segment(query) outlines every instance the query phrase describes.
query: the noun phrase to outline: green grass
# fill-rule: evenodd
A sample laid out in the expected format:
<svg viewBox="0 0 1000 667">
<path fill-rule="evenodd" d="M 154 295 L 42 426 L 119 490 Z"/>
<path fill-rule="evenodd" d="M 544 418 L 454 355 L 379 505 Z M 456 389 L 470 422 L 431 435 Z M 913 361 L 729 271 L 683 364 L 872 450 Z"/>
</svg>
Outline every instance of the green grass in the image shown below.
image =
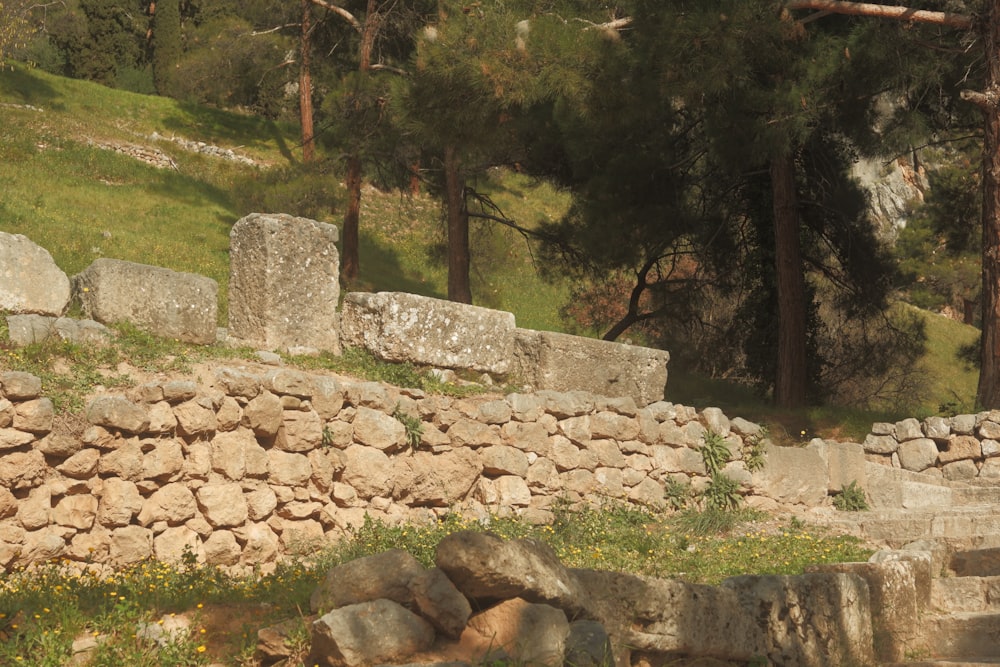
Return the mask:
<svg viewBox="0 0 1000 667">
<path fill-rule="evenodd" d="M 454 513 L 431 525 L 390 527 L 370 519 L 340 544 L 305 561 L 286 562 L 270 575 L 230 576 L 214 567 L 194 565 L 192 558 L 176 566 L 147 562 L 102 575 L 79 572 L 65 563 L 51 563 L 26 572 L 0 574 L 0 663 L 61 667 L 68 660 L 73 639 L 89 634 L 100 640 L 90 665 L 187 666 L 213 662 L 250 667 L 257 629 L 282 620 L 300 618 L 309 611 L 309 596 L 334 564 L 395 548 L 405 549 L 430 568 L 438 541 L 456 530 L 489 530 L 506 539 L 533 537 L 548 543 L 566 566 L 636 573 L 713 584 L 729 576 L 751 573 L 798 574 L 811 564 L 866 560 L 871 553 L 854 539 L 829 535 L 796 522 L 784 527 L 763 529 L 750 513 L 734 514 L 723 532 L 704 532 L 690 513 L 661 516 L 621 505 L 575 512 L 560 510 L 553 524 L 540 527 L 516 520 L 494 518 L 486 525 Z M 156 624 L 174 614 L 182 614 L 192 620 L 190 636 L 158 650 L 134 637 L 140 623 Z"/>
</svg>

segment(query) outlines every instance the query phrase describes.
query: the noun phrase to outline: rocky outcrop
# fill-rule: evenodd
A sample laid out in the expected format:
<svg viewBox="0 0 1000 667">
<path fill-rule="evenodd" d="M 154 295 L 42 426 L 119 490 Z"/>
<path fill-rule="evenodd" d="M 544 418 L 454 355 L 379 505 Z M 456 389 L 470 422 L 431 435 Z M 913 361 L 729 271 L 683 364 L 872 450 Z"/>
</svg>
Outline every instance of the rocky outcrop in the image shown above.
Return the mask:
<svg viewBox="0 0 1000 667">
<path fill-rule="evenodd" d="M 215 343 L 217 335 L 218 285 L 214 280 L 198 275 L 119 260 L 103 258 L 96 260 L 86 269 L 73 278 L 74 293 L 87 317 L 104 324 L 128 322 L 147 332 L 163 337 L 199 344 Z"/>
<path fill-rule="evenodd" d="M 23 235 L 0 232 L 0 310 L 16 314 L 29 313 L 54 316 L 61 316 L 68 307 L 70 296 L 70 283 L 68 277 L 57 266 L 48 252 Z"/>
<path fill-rule="evenodd" d="M 436 546 L 436 568 L 426 569 L 404 552 L 391 551 L 334 567 L 312 597 L 312 642 L 307 664 L 348 667 L 376 664 L 480 663 L 499 661 L 534 665 L 604 667 L 644 664 L 678 664 L 709 659 L 719 666 L 761 662 L 810 666 L 876 664 L 870 586 L 890 582 L 877 592 L 881 612 L 897 600 L 913 599 L 914 580 L 904 561 L 887 566 L 856 564 L 863 577 L 849 570 L 816 572 L 802 576 L 747 576 L 730 579 L 717 587 L 617 573 L 565 568 L 548 545 L 532 540 L 506 541 L 487 533 L 459 532 L 446 537 Z M 280 627 L 262 631 L 261 659 L 280 660 Z M 912 604 L 895 613 L 889 624 L 903 623 L 917 608 Z M 878 569 L 900 571 L 899 577 L 877 577 Z"/>
<path fill-rule="evenodd" d="M 304 348 L 340 353 L 338 302 L 340 294 L 339 278 L 338 229 L 332 225 L 282 214 L 268 215 L 255 213 L 242 218 L 231 229 L 230 240 L 229 335 L 245 344 L 283 351 Z"/>
</svg>

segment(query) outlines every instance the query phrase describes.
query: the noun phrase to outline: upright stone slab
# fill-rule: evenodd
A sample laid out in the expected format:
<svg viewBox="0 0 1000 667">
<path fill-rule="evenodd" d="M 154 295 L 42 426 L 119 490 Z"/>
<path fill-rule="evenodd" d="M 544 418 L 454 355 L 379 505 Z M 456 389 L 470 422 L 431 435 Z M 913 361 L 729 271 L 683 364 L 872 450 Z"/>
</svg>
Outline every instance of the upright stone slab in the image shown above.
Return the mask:
<svg viewBox="0 0 1000 667">
<path fill-rule="evenodd" d="M 339 276 L 338 229 L 332 225 L 282 214 L 254 214 L 242 218 L 233 226 L 230 239 L 229 336 L 248 344 L 274 350 L 303 347 L 339 353 L 340 347 L 337 307 L 340 294 Z"/>
<path fill-rule="evenodd" d="M 670 356 L 666 351 L 559 333 L 517 329 L 515 337 L 515 353 L 514 372 L 518 379 L 538 389 L 562 391 L 581 390 L 608 397 L 632 397 L 640 407 L 663 399 L 667 380 L 667 366 Z"/>
<path fill-rule="evenodd" d="M 129 322 L 138 328 L 158 336 L 199 344 L 215 343 L 217 333 L 218 285 L 214 280 L 196 274 L 177 272 L 169 269 L 114 259 L 102 258 L 96 260 L 86 269 L 74 278 L 74 292 L 79 299 L 86 316 L 101 323 Z"/>
<path fill-rule="evenodd" d="M 64 272 L 57 267 L 48 251 L 34 243 L 23 235 L 0 232 L 0 309 L 13 313 L 28 313 L 59 316 L 63 314 L 70 302 L 70 281 Z"/>
<path fill-rule="evenodd" d="M 344 344 L 364 348 L 383 360 L 429 365 L 443 368 L 468 369 L 500 375 L 508 373 L 513 354 L 515 323 L 512 313 L 405 293 L 382 292 L 378 293 L 348 293 L 343 304 L 341 336 Z"/>
</svg>

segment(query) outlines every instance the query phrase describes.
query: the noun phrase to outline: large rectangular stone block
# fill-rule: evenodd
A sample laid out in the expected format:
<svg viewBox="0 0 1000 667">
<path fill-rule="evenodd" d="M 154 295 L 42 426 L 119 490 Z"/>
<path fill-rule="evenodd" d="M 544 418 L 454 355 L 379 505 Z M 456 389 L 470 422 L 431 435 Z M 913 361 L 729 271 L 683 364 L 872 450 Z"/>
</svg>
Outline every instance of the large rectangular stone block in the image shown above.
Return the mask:
<svg viewBox="0 0 1000 667">
<path fill-rule="evenodd" d="M 87 317 L 104 324 L 128 322 L 140 329 L 158 336 L 199 344 L 210 344 L 215 342 L 217 334 L 218 286 L 214 280 L 200 275 L 173 271 L 169 269 L 108 258 L 99 258 L 73 279 L 74 293 L 79 300 Z"/>
<path fill-rule="evenodd" d="M 546 389 L 561 391 L 581 390 L 608 397 L 632 397 L 640 407 L 663 399 L 667 380 L 667 366 L 670 356 L 666 351 L 559 333 L 517 329 L 515 339 L 515 361 L 513 371 L 517 379 L 531 385 L 535 390 Z"/>
<path fill-rule="evenodd" d="M 344 344 L 364 348 L 382 360 L 429 365 L 442 368 L 467 369 L 498 375 L 508 374 L 513 353 L 515 321 L 512 313 L 405 293 L 391 292 L 346 294 L 342 308 L 341 336 Z"/>
<path fill-rule="evenodd" d="M 333 225 L 283 214 L 265 214 L 253 213 L 237 221 L 230 236 L 229 336 L 248 345 L 275 350 L 305 347 L 339 354 L 340 348 L 337 306 L 340 294 L 339 276 L 338 229 Z"/>
</svg>

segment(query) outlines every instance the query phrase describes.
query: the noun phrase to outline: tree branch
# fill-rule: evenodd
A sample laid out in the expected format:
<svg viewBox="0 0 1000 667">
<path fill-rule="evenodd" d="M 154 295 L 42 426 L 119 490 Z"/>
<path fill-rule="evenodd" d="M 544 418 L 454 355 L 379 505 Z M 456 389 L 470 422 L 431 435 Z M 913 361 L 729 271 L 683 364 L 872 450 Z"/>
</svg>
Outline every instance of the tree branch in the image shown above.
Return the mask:
<svg viewBox="0 0 1000 667">
<path fill-rule="evenodd" d="M 913 9 L 909 7 L 837 0 L 792 0 L 785 5 L 787 10 L 806 9 L 831 12 L 841 14 L 875 17 L 940 25 L 962 29 L 969 29 L 973 27 L 974 21 L 973 16 L 956 13 Z"/>
<path fill-rule="evenodd" d="M 360 22 L 352 13 L 345 9 L 324 0 L 310 0 L 313 4 L 323 8 L 342 17 L 351 25 L 353 29 L 359 33 L 363 32 L 363 28 Z"/>
<path fill-rule="evenodd" d="M 979 107 L 985 111 L 996 110 L 1000 104 L 1000 94 L 996 91 L 992 91 L 982 92 L 970 90 L 962 90 L 960 93 L 960 98 L 965 101 L 969 102 Z"/>
</svg>

